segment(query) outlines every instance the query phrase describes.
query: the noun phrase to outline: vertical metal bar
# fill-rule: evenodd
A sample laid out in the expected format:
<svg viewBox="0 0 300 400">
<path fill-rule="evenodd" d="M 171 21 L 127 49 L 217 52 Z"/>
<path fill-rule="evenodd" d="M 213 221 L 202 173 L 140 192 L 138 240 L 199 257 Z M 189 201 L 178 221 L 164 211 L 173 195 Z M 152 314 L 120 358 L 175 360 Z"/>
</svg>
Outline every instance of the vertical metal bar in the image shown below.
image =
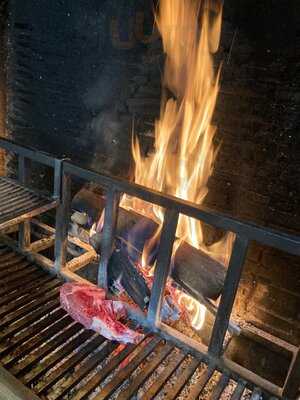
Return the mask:
<svg viewBox="0 0 300 400">
<path fill-rule="evenodd" d="M 149 323 L 154 327 L 156 327 L 160 321 L 160 317 L 162 304 L 166 282 L 170 271 L 170 265 L 175 237 L 179 214 L 174 210 L 167 209 L 165 213 L 163 226 L 161 234 L 156 266 L 150 301 L 147 318 Z"/>
<path fill-rule="evenodd" d="M 108 287 L 108 271 L 107 271 L 109 260 L 111 256 L 113 249 L 113 244 L 118 215 L 119 204 L 120 198 L 120 194 L 114 188 L 110 188 L 106 195 L 106 202 L 104 220 L 104 224 L 102 233 L 101 244 L 101 252 L 100 261 L 98 269 L 98 286 L 107 289 Z"/>
<path fill-rule="evenodd" d="M 22 250 L 29 248 L 31 241 L 31 230 L 30 221 L 25 221 L 19 225 L 18 242 L 19 248 Z"/>
<path fill-rule="evenodd" d="M 54 180 L 53 197 L 56 198 L 61 198 L 61 194 L 62 176 L 62 170 L 63 160 L 57 159 L 55 159 L 54 164 Z"/>
<path fill-rule="evenodd" d="M 234 303 L 243 268 L 244 261 L 246 256 L 248 245 L 248 239 L 244 237 L 237 235 L 234 244 L 230 260 L 222 294 L 216 317 L 208 350 L 212 355 L 219 357 L 222 353 L 224 340 L 228 326 L 230 317 Z"/>
<path fill-rule="evenodd" d="M 19 180 L 21 184 L 28 184 L 29 176 L 30 160 L 22 155 L 18 155 L 18 180 Z"/>
<path fill-rule="evenodd" d="M 55 268 L 58 273 L 64 267 L 66 263 L 67 251 L 68 229 L 70 208 L 71 196 L 71 177 L 63 173 L 62 177 L 61 188 L 61 200 L 56 212 L 56 224 L 55 247 Z"/>
<path fill-rule="evenodd" d="M 18 242 L 20 250 L 24 250 L 30 246 L 31 238 L 31 232 L 30 221 L 25 221 L 19 225 Z M 18 155 L 18 178 L 21 184 L 25 185 L 28 184 L 30 169 L 30 160 L 26 158 L 22 155 Z"/>
<path fill-rule="evenodd" d="M 300 391 L 300 346 L 298 350 L 296 353 L 293 357 L 293 359 L 290 367 L 288 373 L 284 386 L 282 394 L 284 398 L 291 399 L 296 399 L 296 396 L 299 395 Z"/>
</svg>

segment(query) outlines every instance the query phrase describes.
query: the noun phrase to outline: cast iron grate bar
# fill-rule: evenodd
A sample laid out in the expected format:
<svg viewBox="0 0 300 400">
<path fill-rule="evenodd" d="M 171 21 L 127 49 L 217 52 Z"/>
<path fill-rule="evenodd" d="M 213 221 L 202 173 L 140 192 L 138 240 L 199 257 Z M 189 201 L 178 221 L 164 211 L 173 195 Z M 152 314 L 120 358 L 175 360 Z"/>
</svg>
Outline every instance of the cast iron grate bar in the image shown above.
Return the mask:
<svg viewBox="0 0 300 400">
<path fill-rule="evenodd" d="M 143 395 L 142 394 L 141 400 L 149 400 L 155 397 L 160 391 L 164 385 L 168 380 L 184 359 L 187 355 L 179 351 L 177 355 L 174 356 L 168 363 L 164 368 L 162 372 L 159 374 L 157 378 L 151 385 Z"/>
<path fill-rule="evenodd" d="M 19 223 L 29 215 L 32 216 L 39 214 L 41 209 L 42 210 L 50 209 L 56 207 L 56 202 L 52 199 L 48 198 L 29 189 L 17 182 L 4 177 L 0 177 L 0 229 L 13 225 L 16 221 L 17 218 Z"/>
<path fill-rule="evenodd" d="M 44 277 L 38 278 L 33 281 L 29 283 L 24 287 L 20 288 L 17 290 L 13 290 L 8 294 L 4 296 L 0 299 L 0 307 L 5 306 L 9 306 L 11 305 L 13 300 L 17 300 L 23 296 L 30 294 L 34 291 L 39 290 L 40 287 L 42 287 L 48 283 L 52 282 L 56 279 L 49 275 L 45 275 Z M 60 283 L 60 282 L 61 281 L 57 280 L 56 281 Z"/>
<path fill-rule="evenodd" d="M 229 374 L 217 371 L 214 366 L 207 366 L 203 360 L 177 348 L 175 344 L 166 341 L 157 336 L 147 336 L 137 345 L 123 345 L 108 340 L 74 322 L 60 306 L 58 294 L 61 281 L 57 278 L 48 275 L 42 271 L 33 263 L 26 264 L 26 259 L 17 255 L 0 245 L 0 271 L 3 278 L 0 282 L 0 293 L 4 293 L 0 300 L 0 364 L 43 400 L 55 400 L 64 399 L 81 400 L 86 399 L 105 400 L 113 397 L 117 400 L 128 400 L 137 396 L 143 400 L 151 400 L 163 394 L 165 399 L 170 400 L 175 399 L 182 395 L 189 400 L 196 399 L 205 392 L 206 399 L 219 400 L 230 382 L 235 382 L 236 387 L 231 397 L 232 400 L 242 399 L 246 388 L 250 386 L 243 381 L 237 382 Z M 251 395 L 252 400 L 256 400 L 261 393 L 256 387 Z M 19 275 L 18 281 L 11 280 L 9 274 L 13 271 L 14 276 Z M 210 389 L 210 383 L 217 372 L 218 378 Z"/>
<path fill-rule="evenodd" d="M 9 337 L 4 343 L 0 344 L 0 361 L 3 357 L 7 357 L 2 362 L 9 362 L 19 355 L 19 352 L 22 352 L 23 345 L 26 341 L 24 348 L 24 354 L 27 354 L 31 349 L 31 342 L 35 347 L 35 340 L 43 342 L 48 336 L 44 330 L 45 328 L 49 328 L 55 321 L 59 320 L 63 317 L 66 318 L 64 310 L 58 309 L 45 318 L 39 322 L 35 324 L 30 326 L 25 330 L 16 336 L 11 339 Z M 49 334 L 51 334 L 51 330 L 48 329 Z M 36 337 L 39 332 L 40 336 Z M 13 351 L 18 348 L 17 352 Z M 27 340 L 31 339 L 30 342 Z"/>
<path fill-rule="evenodd" d="M 177 398 L 177 397 L 188 383 L 190 379 L 196 370 L 199 366 L 201 362 L 201 360 L 194 358 L 190 359 L 192 360 L 188 360 L 188 365 L 181 365 L 180 368 L 180 372 L 178 376 L 175 378 L 177 378 L 174 383 L 168 390 L 165 396 L 163 397 L 167 400 L 173 400 Z"/>
<path fill-rule="evenodd" d="M 19 292 L 15 294 L 15 299 L 8 304 L 6 305 L 0 306 L 0 318 L 2 317 L 7 318 L 7 314 L 19 308 L 24 306 L 35 299 L 37 295 L 42 295 L 46 294 L 49 290 L 55 289 L 59 285 L 59 281 L 55 279 L 53 279 L 49 281 L 51 282 L 46 282 L 43 286 L 36 288 L 32 288 L 32 290 L 30 294 L 27 293 L 19 298 L 16 296 L 19 296 Z M 3 316 L 6 315 L 6 317 Z"/>
<path fill-rule="evenodd" d="M 139 345 L 138 350 L 138 354 L 134 356 L 134 358 L 123 368 L 121 368 L 111 381 L 102 388 L 100 393 L 95 397 L 95 400 L 102 400 L 109 399 L 112 394 L 119 388 L 126 379 L 128 379 L 132 372 L 134 372 L 151 352 L 153 351 L 161 340 L 156 337 L 155 338 L 151 338 L 149 342 L 144 345 L 147 339 Z"/>
<path fill-rule="evenodd" d="M 39 365 L 27 374 L 26 374 L 22 380 L 25 384 L 29 385 L 37 381 L 38 378 L 42 376 L 54 366 L 79 347 L 83 343 L 89 339 L 93 334 L 93 332 L 89 330 L 85 330 L 79 335 L 74 338 L 69 342 L 62 348 L 54 353 L 43 362 L 39 363 Z"/>
<path fill-rule="evenodd" d="M 246 387 L 246 382 L 244 381 L 239 381 L 232 395 L 231 400 L 240 400 L 242 397 Z"/>
<path fill-rule="evenodd" d="M 6 270 L 2 271 L 0 269 L 0 279 L 2 279 L 9 276 L 9 275 L 13 275 L 18 272 L 24 270 L 30 263 L 27 261 L 23 261 L 25 262 L 14 264 L 10 264 Z"/>
<path fill-rule="evenodd" d="M 218 400 L 221 396 L 227 385 L 229 381 L 229 376 L 225 374 L 222 374 L 216 386 L 213 391 L 212 396 L 211 394 L 210 400 Z"/>
<path fill-rule="evenodd" d="M 140 388 L 147 379 L 160 364 L 170 353 L 173 349 L 172 345 L 166 344 L 161 344 L 159 348 L 157 349 L 157 353 L 155 357 L 147 364 L 135 378 L 131 380 L 129 386 L 118 395 L 117 400 L 127 400 L 137 393 L 138 389 Z"/>
<path fill-rule="evenodd" d="M 211 367 L 207 367 L 206 364 L 199 378 L 198 379 L 196 384 L 192 386 L 189 392 L 188 399 L 189 400 L 197 400 L 204 389 L 211 378 L 215 370 L 215 368 L 210 366 Z"/>
</svg>

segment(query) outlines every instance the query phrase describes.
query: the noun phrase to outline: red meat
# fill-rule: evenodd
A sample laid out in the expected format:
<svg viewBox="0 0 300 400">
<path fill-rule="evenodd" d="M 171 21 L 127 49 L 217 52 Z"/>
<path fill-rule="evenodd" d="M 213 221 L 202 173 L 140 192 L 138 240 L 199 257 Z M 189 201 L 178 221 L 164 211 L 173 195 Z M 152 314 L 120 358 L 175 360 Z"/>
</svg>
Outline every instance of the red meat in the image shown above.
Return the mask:
<svg viewBox="0 0 300 400">
<path fill-rule="evenodd" d="M 66 283 L 61 287 L 60 294 L 60 302 L 63 309 L 76 321 L 82 324 L 85 328 L 93 330 L 110 340 L 115 340 L 124 343 L 138 343 L 145 335 L 130 329 L 118 320 L 127 316 L 127 306 L 125 302 L 106 299 L 106 292 L 102 289 L 88 284 L 72 283 Z"/>
</svg>

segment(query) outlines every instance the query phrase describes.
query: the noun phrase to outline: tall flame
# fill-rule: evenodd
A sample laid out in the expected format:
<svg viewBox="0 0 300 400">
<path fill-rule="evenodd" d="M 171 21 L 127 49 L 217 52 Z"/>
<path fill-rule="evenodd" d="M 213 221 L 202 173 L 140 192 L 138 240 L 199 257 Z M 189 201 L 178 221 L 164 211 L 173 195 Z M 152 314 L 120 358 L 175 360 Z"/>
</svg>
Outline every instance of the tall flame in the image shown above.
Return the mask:
<svg viewBox="0 0 300 400">
<path fill-rule="evenodd" d="M 197 204 L 201 204 L 208 192 L 207 183 L 212 173 L 216 152 L 213 145 L 213 139 L 216 129 L 211 123 L 219 89 L 220 68 L 216 74 L 213 65 L 212 53 L 216 52 L 219 44 L 222 13 L 221 3 L 217 1 L 201 0 L 161 0 L 156 22 L 162 37 L 163 47 L 166 54 L 166 60 L 163 81 L 164 93 L 162 101 L 160 117 L 155 124 L 155 136 L 154 151 L 146 157 L 142 156 L 138 139 L 133 140 L 132 150 L 135 163 L 135 182 L 144 186 L 188 200 Z M 215 255 L 216 245 L 211 249 L 204 245 L 203 231 L 200 221 L 180 215 L 177 232 L 178 238 L 187 241 L 193 246 Z M 122 206 L 140 212 L 157 221 L 161 227 L 163 220 L 163 211 L 160 207 L 148 204 L 136 198 L 123 197 Z M 196 309 L 194 316 L 199 315 L 203 322 L 203 312 L 199 303 L 188 297 L 191 308 Z M 222 253 L 228 240 L 223 240 L 218 246 Z M 194 323 L 199 329 L 199 317 Z M 183 302 L 188 301 L 185 296 Z"/>
</svg>

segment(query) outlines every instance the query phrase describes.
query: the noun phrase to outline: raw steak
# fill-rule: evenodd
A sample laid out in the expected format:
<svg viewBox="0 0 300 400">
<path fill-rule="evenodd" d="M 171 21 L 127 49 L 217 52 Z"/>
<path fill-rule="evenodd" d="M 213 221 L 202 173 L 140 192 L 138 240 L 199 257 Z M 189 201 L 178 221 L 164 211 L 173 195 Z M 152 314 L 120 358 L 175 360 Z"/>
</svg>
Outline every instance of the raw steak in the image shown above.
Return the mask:
<svg viewBox="0 0 300 400">
<path fill-rule="evenodd" d="M 110 300 L 106 299 L 106 292 L 102 289 L 88 284 L 72 283 L 66 283 L 61 287 L 60 294 L 60 302 L 63 309 L 76 321 L 82 324 L 85 328 L 93 330 L 110 340 L 115 340 L 124 343 L 138 343 L 145 335 L 130 329 L 118 320 L 127 316 L 127 304 L 121 301 Z"/>
</svg>

